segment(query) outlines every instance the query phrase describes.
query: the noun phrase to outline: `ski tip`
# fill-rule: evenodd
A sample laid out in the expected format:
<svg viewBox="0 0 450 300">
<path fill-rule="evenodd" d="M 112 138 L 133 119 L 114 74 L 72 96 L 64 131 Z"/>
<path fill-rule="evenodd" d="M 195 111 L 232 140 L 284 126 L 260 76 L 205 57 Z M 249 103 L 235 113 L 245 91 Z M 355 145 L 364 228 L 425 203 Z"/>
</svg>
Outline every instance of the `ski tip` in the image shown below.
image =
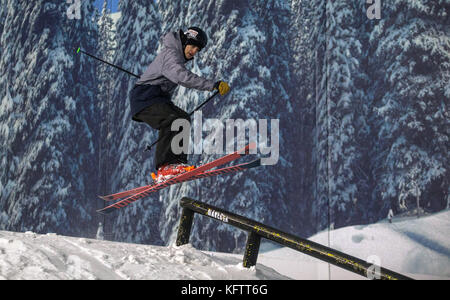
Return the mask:
<svg viewBox="0 0 450 300">
<path fill-rule="evenodd" d="M 98 195 L 99 198 L 106 201 L 110 201 L 114 200 L 114 197 L 110 196 L 104 196 Z"/>
<path fill-rule="evenodd" d="M 116 209 L 116 208 L 112 206 L 110 206 L 100 209 L 96 210 L 97 212 L 98 213 L 103 214 L 105 215 L 110 213 Z"/>
<path fill-rule="evenodd" d="M 77 53 L 79 53 L 81 49 L 80 46 L 79 48 L 78 46 Z"/>
<path fill-rule="evenodd" d="M 255 160 L 250 163 L 252 166 L 253 167 L 261 166 L 261 158 L 259 158 Z"/>
<path fill-rule="evenodd" d="M 241 166 L 243 167 L 241 168 L 248 169 L 256 167 L 261 166 L 261 159 L 259 158 L 255 160 L 245 164 L 245 165 Z"/>
</svg>

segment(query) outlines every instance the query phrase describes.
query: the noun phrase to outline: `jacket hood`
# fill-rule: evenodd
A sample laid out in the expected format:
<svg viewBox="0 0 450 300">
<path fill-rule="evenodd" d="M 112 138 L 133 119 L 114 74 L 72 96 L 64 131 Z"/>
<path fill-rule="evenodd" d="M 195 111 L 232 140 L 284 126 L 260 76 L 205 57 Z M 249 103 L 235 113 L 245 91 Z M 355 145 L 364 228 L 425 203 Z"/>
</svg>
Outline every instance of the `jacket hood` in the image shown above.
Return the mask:
<svg viewBox="0 0 450 300">
<path fill-rule="evenodd" d="M 183 56 L 186 61 L 186 62 L 191 60 L 195 58 L 193 58 L 189 60 L 184 56 L 184 51 L 180 35 L 178 32 L 168 32 L 163 38 L 163 39 L 162 43 L 165 48 L 169 48 L 176 49 L 178 53 Z"/>
</svg>

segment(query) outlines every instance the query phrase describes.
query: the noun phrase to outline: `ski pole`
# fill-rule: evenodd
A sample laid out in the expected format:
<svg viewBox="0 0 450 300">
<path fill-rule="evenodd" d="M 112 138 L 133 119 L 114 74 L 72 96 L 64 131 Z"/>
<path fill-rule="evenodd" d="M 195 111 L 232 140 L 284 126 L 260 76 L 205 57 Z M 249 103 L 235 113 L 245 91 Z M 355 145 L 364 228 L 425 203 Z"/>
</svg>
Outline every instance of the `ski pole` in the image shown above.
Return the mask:
<svg viewBox="0 0 450 300">
<path fill-rule="evenodd" d="M 211 100 L 218 94 L 219 94 L 219 91 L 217 91 L 206 100 L 197 107 L 190 113 L 189 114 L 190 117 L 194 112 L 198 110 L 206 104 Z M 160 136 L 157 140 L 150 145 L 147 146 L 146 151 L 152 150 L 150 149 L 161 140 L 163 136 Z"/>
<path fill-rule="evenodd" d="M 198 110 L 206 104 L 212 99 L 220 92 L 218 91 L 215 92 L 215 93 L 202 103 L 197 107 L 190 113 L 189 114 L 190 117 L 194 112 Z"/>
<path fill-rule="evenodd" d="M 112 64 L 97 57 L 84 51 L 79 47 L 77 50 L 77 54 L 78 53 L 80 52 L 93 58 L 107 64 L 120 70 L 128 74 L 137 78 L 141 77 L 124 69 L 116 65 Z"/>
</svg>

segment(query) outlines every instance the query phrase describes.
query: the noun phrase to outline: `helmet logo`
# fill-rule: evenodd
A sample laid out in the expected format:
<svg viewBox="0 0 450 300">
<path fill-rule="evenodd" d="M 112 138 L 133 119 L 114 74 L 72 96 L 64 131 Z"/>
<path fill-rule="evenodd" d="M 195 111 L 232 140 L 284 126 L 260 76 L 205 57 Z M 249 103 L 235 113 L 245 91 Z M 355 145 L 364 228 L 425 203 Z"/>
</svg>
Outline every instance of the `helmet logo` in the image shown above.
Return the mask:
<svg viewBox="0 0 450 300">
<path fill-rule="evenodd" d="M 191 38 L 196 39 L 196 38 L 198 34 L 198 32 L 192 29 L 189 29 L 185 34 L 189 37 L 187 38 Z"/>
</svg>

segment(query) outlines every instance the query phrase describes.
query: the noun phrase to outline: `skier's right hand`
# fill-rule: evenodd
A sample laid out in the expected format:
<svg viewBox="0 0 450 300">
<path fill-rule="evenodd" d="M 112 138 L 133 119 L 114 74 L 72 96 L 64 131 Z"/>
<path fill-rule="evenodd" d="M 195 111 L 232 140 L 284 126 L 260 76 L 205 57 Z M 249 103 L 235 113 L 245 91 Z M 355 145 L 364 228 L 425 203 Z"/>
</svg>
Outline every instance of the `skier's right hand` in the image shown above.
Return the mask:
<svg viewBox="0 0 450 300">
<path fill-rule="evenodd" d="M 226 82 L 222 81 L 217 81 L 214 87 L 214 89 L 218 90 L 221 96 L 223 96 L 229 92 L 230 91 L 230 87 L 229 86 Z"/>
</svg>

